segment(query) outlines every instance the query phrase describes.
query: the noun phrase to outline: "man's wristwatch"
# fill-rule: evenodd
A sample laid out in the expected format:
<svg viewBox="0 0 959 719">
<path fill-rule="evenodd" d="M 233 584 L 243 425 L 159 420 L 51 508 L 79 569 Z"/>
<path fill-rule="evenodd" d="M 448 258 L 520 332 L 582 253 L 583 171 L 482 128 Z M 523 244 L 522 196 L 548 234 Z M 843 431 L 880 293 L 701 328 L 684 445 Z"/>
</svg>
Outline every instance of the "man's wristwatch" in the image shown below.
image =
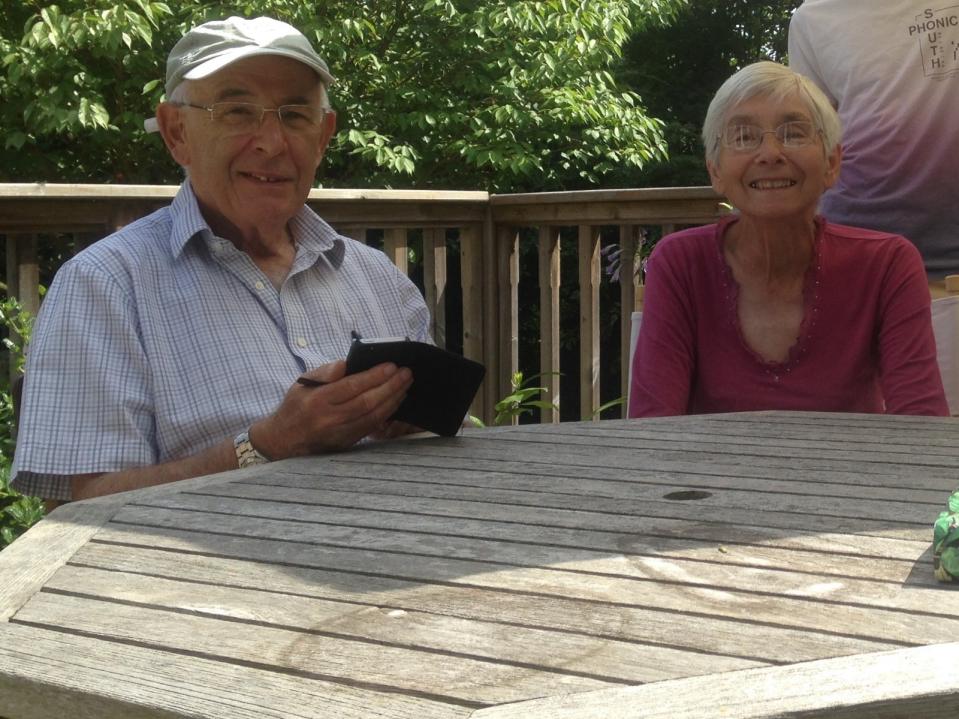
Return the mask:
<svg viewBox="0 0 959 719">
<path fill-rule="evenodd" d="M 249 437 L 249 429 L 237 435 L 234 440 L 234 445 L 237 461 L 240 468 L 267 463 L 271 460 L 254 448 Z"/>
</svg>

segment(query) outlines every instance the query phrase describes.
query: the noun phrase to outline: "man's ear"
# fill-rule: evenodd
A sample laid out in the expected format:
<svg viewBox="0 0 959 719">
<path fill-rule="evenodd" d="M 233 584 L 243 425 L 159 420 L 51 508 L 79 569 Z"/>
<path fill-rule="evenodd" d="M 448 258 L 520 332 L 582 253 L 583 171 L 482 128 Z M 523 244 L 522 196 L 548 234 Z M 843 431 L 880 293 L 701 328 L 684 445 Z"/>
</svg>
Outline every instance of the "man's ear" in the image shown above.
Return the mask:
<svg viewBox="0 0 959 719">
<path fill-rule="evenodd" d="M 190 155 L 186 129 L 183 119 L 183 114 L 178 106 L 163 101 L 157 108 L 156 117 L 160 133 L 168 150 L 176 162 L 183 167 L 188 167 L 190 163 Z"/>
<path fill-rule="evenodd" d="M 317 167 L 321 163 L 327 148 L 336 130 L 336 112 L 330 109 L 325 112 L 323 123 L 323 127 L 321 131 L 321 135 L 317 150 Z"/>
</svg>

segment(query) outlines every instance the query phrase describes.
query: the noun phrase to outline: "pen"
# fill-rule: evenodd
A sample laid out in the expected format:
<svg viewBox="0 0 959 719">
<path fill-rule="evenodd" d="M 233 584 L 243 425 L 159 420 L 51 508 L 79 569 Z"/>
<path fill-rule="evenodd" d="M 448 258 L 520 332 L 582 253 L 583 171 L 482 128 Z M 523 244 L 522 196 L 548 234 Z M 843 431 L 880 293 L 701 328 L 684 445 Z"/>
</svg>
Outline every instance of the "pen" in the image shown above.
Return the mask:
<svg viewBox="0 0 959 719">
<path fill-rule="evenodd" d="M 297 378 L 296 382 L 306 387 L 318 387 L 323 386 L 328 383 L 303 376 Z"/>
<path fill-rule="evenodd" d="M 321 381 L 302 376 L 297 378 L 296 382 L 306 387 L 319 387 L 328 383 Z M 358 341 L 363 337 L 355 330 L 351 330 L 350 334 L 353 341 Z"/>
</svg>

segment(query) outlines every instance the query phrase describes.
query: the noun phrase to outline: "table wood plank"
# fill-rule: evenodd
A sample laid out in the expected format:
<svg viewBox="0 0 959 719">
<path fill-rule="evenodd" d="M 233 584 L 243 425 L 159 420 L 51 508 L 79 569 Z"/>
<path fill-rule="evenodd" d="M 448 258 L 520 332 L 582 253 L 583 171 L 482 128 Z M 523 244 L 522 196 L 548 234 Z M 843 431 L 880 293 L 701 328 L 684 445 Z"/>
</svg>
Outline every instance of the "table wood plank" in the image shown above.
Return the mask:
<svg viewBox="0 0 959 719">
<path fill-rule="evenodd" d="M 49 719 L 54 716 L 72 719 L 214 719 L 226 717 L 240 719 L 368 719 L 371 715 L 387 719 L 457 719 L 468 715 L 472 709 L 399 694 L 377 692 L 361 687 L 292 675 L 241 664 L 229 664 L 184 654 L 177 655 L 144 647 L 15 624 L 0 624 L 0 715 L 16 719 Z"/>
<path fill-rule="evenodd" d="M 615 531 L 616 523 L 597 516 L 584 527 L 550 526 L 540 510 L 519 509 L 506 518 L 501 504 L 485 519 L 467 511 L 460 502 L 414 500 L 398 496 L 240 484 L 221 487 L 208 493 L 195 493 L 134 505 L 198 511 L 221 511 L 228 508 L 232 513 L 348 527 L 453 535 L 464 538 L 486 540 L 491 536 L 501 541 L 569 549 L 586 549 L 645 556 L 677 556 L 693 560 L 785 569 L 798 572 L 898 581 L 908 579 L 918 561 L 928 561 L 929 543 L 840 535 L 823 536 L 816 534 L 795 537 L 782 533 L 770 535 L 766 528 L 751 528 L 673 520 L 630 522 L 620 531 Z M 933 576 L 924 574 L 912 581 L 937 586 Z"/>
<path fill-rule="evenodd" d="M 376 691 L 409 694 L 442 703 L 471 707 L 516 701 L 557 693 L 575 692 L 611 686 L 612 681 L 547 671 L 536 667 L 520 667 L 441 652 L 429 652 L 411 647 L 388 646 L 385 642 L 364 642 L 324 635 L 318 631 L 303 631 L 191 614 L 187 623 L 183 614 L 154 607 L 105 602 L 82 597 L 43 592 L 34 596 L 11 621 L 45 629 L 57 629 L 100 639 L 106 639 L 233 663 L 254 661 L 256 665 L 327 681 L 360 685 Z"/>
<path fill-rule="evenodd" d="M 695 673 L 700 662 L 722 661 L 723 656 L 737 656 L 736 651 L 749 651 L 744 657 L 766 662 L 805 661 L 822 657 L 883 650 L 895 644 L 758 624 L 749 625 L 749 642 L 743 641 L 743 622 L 686 613 L 678 624 L 675 613 L 642 606 L 626 606 L 561 597 L 534 595 L 461 585 L 439 584 L 297 566 L 272 562 L 192 554 L 186 562 L 182 556 L 159 547 L 139 547 L 93 542 L 75 556 L 72 566 L 103 568 L 114 572 L 135 573 L 209 585 L 271 590 L 278 593 L 340 601 L 389 610 L 420 611 L 432 614 L 497 623 L 509 627 L 548 629 L 596 640 L 622 640 L 642 645 L 674 647 L 694 651 L 702 656 L 690 659 L 686 672 Z"/>
<path fill-rule="evenodd" d="M 22 606 L 76 550 L 83 546 L 116 511 L 123 504 L 115 502 L 105 502 L 93 507 L 63 506 L 53 512 L 2 552 L 2 580 L 0 584 L 0 622 L 4 622 Z"/>
<path fill-rule="evenodd" d="M 234 511 L 219 513 L 178 508 L 127 506 L 117 514 L 112 525 L 143 525 L 150 528 L 165 527 L 202 532 L 298 542 L 324 548 L 363 549 L 418 557 L 486 562 L 509 570 L 527 567 L 546 578 L 554 570 L 556 582 L 576 581 L 568 573 L 587 573 L 610 587 L 629 584 L 629 579 L 699 588 L 748 591 L 764 596 L 771 593 L 907 611 L 927 611 L 951 592 L 935 582 L 907 583 L 914 566 L 901 562 L 898 574 L 879 580 L 865 580 L 843 576 L 842 569 L 850 558 L 818 554 L 822 566 L 831 568 L 825 573 L 796 572 L 792 569 L 729 565 L 728 554 L 715 547 L 710 561 L 696 561 L 674 556 L 624 556 L 621 548 L 600 551 L 578 547 L 541 546 L 491 539 L 457 536 L 454 522 L 442 533 L 385 530 L 273 518 Z M 948 617 L 948 607 L 938 612 Z M 931 568 L 931 555 L 924 564 Z M 619 544 L 628 544 L 626 537 Z"/>
<path fill-rule="evenodd" d="M 866 467 L 884 464 L 949 468 L 959 467 L 959 457 L 949 454 L 948 448 L 923 447 L 923 453 L 910 452 L 908 445 L 894 445 L 891 449 L 879 443 L 873 444 L 834 443 L 829 447 L 825 442 L 755 441 L 720 441 L 688 440 L 685 433 L 677 433 L 668 438 L 659 434 L 646 439 L 627 433 L 617 436 L 607 429 L 602 434 L 572 433 L 568 430 L 542 433 L 519 429 L 510 436 L 508 441 L 523 442 L 524 452 L 536 453 L 561 448 L 572 456 L 589 454 L 599 446 L 611 450 L 631 448 L 638 452 L 650 451 L 658 454 L 683 452 L 690 458 L 715 456 L 741 460 L 745 458 L 770 459 L 788 458 L 796 461 L 858 463 Z"/>
<path fill-rule="evenodd" d="M 955 670 L 955 657 L 959 649 L 959 642 L 934 646 L 717 675 L 664 682 L 619 690 L 560 696 L 475 711 L 471 719 L 625 719 L 630 716 L 651 719 L 776 719 L 801 716 L 805 719 L 952 719 L 956 716 L 956 701 L 959 696 L 959 674 Z"/>
<path fill-rule="evenodd" d="M 809 577 L 792 584 L 790 596 L 778 595 L 755 576 L 753 590 L 741 588 L 739 572 L 732 572 L 721 587 L 702 582 L 696 574 L 680 569 L 681 576 L 670 576 L 670 564 L 653 568 L 646 579 L 641 578 L 642 569 L 632 565 L 634 577 L 611 576 L 552 568 L 524 567 L 467 559 L 325 545 L 308 541 L 312 527 L 297 525 L 285 528 L 274 520 L 251 520 L 245 523 L 243 533 L 210 535 L 203 531 L 168 528 L 110 525 L 98 534 L 99 540 L 138 546 L 154 546 L 182 552 L 208 553 L 214 545 L 219 556 L 280 562 L 295 566 L 349 572 L 360 566 L 373 575 L 435 584 L 460 585 L 540 596 L 573 598 L 618 606 L 655 608 L 659 610 L 768 623 L 775 626 L 904 644 L 936 642 L 946 632 L 959 632 L 959 622 L 949 601 L 959 596 L 945 588 L 940 595 L 931 590 L 914 601 L 874 590 L 869 597 L 860 597 L 843 582 L 820 583 Z M 250 536 L 274 536 L 288 529 L 284 541 Z M 188 524 L 198 518 L 189 516 L 183 521 L 171 518 L 171 523 Z M 209 521 L 198 521 L 197 526 L 209 530 Z M 920 615 L 910 608 L 917 604 L 924 610 Z M 923 599 L 938 599 L 934 604 L 922 604 Z M 621 559 L 624 570 L 632 564 Z"/>
<path fill-rule="evenodd" d="M 400 463 L 418 467 L 420 458 L 428 456 L 470 457 L 481 461 L 518 463 L 529 473 L 558 470 L 561 476 L 575 469 L 588 471 L 599 464 L 602 472 L 614 472 L 624 479 L 649 470 L 675 471 L 732 477 L 752 476 L 821 482 L 835 478 L 846 483 L 861 484 L 864 475 L 877 482 L 894 486 L 923 488 L 926 480 L 932 478 L 934 489 L 943 481 L 948 487 L 955 483 L 955 466 L 927 462 L 917 451 L 917 461 L 899 462 L 890 460 L 870 462 L 863 459 L 876 456 L 868 450 L 860 452 L 860 457 L 827 457 L 812 448 L 802 453 L 775 451 L 775 445 L 763 455 L 745 452 L 737 453 L 733 444 L 728 451 L 704 451 L 701 445 L 685 448 L 673 446 L 658 440 L 647 443 L 634 443 L 628 439 L 602 442 L 594 439 L 595 435 L 578 435 L 574 441 L 564 436 L 536 436 L 539 440 L 523 442 L 507 439 L 501 434 L 471 436 L 454 441 L 425 440 L 421 449 L 401 443 L 372 447 L 368 457 L 349 452 L 336 458 L 338 462 L 376 462 L 380 455 L 394 454 L 406 456 Z M 508 452 L 503 451 L 502 443 L 515 441 L 520 445 Z M 595 459 L 597 452 L 604 457 L 600 464 Z M 295 462 L 284 467 L 296 467 Z"/>
<path fill-rule="evenodd" d="M 61 569 L 45 588 L 88 598 L 127 603 L 302 631 L 398 647 L 428 650 L 523 667 L 534 667 L 557 674 L 591 678 L 606 682 L 639 683 L 691 675 L 767 665 L 757 660 L 709 655 L 700 650 L 688 651 L 596 636 L 528 627 L 504 622 L 502 615 L 494 622 L 454 617 L 440 612 L 392 608 L 276 592 L 272 588 L 248 589 L 206 583 L 201 594 L 190 583 L 152 576 L 69 566 Z"/>
<path fill-rule="evenodd" d="M 677 486 L 706 489 L 728 489 L 820 497 L 863 498 L 863 472 L 829 472 L 822 467 L 814 473 L 780 468 L 764 468 L 760 465 L 738 466 L 730 471 L 717 464 L 705 465 L 690 461 L 644 462 L 642 467 L 624 469 L 560 463 L 535 465 L 502 457 L 489 459 L 474 456 L 463 450 L 454 453 L 451 448 L 431 448 L 413 458 L 403 453 L 376 452 L 362 462 L 347 458 L 333 461 L 333 477 L 379 479 L 388 471 L 390 479 L 436 484 L 436 477 L 443 477 L 442 484 L 499 487 L 512 487 L 518 490 L 561 492 L 575 495 L 628 496 L 639 489 L 663 487 L 663 494 Z M 918 476 L 914 472 L 909 476 L 870 474 L 870 500 L 915 501 L 937 505 L 953 482 L 950 477 L 938 476 L 932 471 Z M 296 476 L 316 479 L 311 472 L 296 472 L 296 463 L 285 468 L 281 482 L 293 481 Z"/>
<path fill-rule="evenodd" d="M 329 476 L 322 480 L 280 477 L 277 484 L 339 493 L 340 502 L 332 495 L 323 496 L 324 504 L 362 509 L 368 506 L 386 511 L 397 505 L 410 514 L 455 514 L 466 517 L 480 515 L 498 521 L 516 521 L 551 526 L 606 528 L 615 531 L 643 533 L 645 527 L 669 520 L 687 524 L 694 533 L 697 526 L 733 526 L 751 528 L 757 533 L 768 529 L 771 536 L 784 530 L 794 530 L 795 536 L 826 533 L 847 535 L 855 542 L 860 537 L 876 537 L 926 543 L 931 540 L 931 521 L 945 505 L 949 493 L 944 493 L 943 505 L 930 505 L 920 520 L 920 510 L 911 510 L 912 520 L 886 516 L 882 518 L 867 515 L 855 504 L 849 505 L 855 516 L 840 516 L 821 513 L 785 511 L 775 501 L 757 502 L 758 508 L 748 510 L 738 506 L 713 503 L 707 507 L 700 502 L 658 500 L 542 492 L 529 492 L 508 488 L 452 487 L 441 481 L 404 483 L 387 479 L 374 480 Z M 350 497 L 344 493 L 364 493 L 361 497 Z M 675 490 L 681 491 L 688 488 L 679 486 Z"/>
<path fill-rule="evenodd" d="M 471 519 L 464 515 L 452 517 L 403 512 L 405 500 L 393 498 L 383 502 L 391 511 L 367 510 L 313 503 L 296 505 L 286 497 L 281 502 L 262 497 L 235 497 L 220 494 L 180 496 L 129 506 L 140 511 L 140 515 L 122 514 L 116 521 L 141 523 L 141 517 L 152 509 L 221 513 L 228 510 L 231 515 L 310 523 L 327 529 L 328 535 L 311 541 L 343 545 L 334 537 L 366 529 L 389 538 L 387 544 L 401 551 L 405 543 L 392 541 L 395 536 L 408 536 L 407 545 L 417 546 L 424 535 L 442 535 L 462 544 L 465 552 L 490 546 L 494 549 L 474 554 L 478 559 L 497 554 L 497 549 L 506 541 L 522 555 L 517 561 L 533 565 L 549 564 L 558 558 L 565 562 L 580 556 L 589 559 L 609 556 L 672 557 L 708 563 L 785 570 L 791 572 L 843 578 L 858 578 L 941 588 L 929 572 L 915 572 L 917 563 L 932 566 L 929 543 L 874 540 L 881 547 L 895 546 L 899 557 L 888 559 L 864 545 L 857 554 L 848 540 L 846 553 L 822 543 L 818 549 L 803 547 L 805 551 L 749 541 L 763 536 L 761 527 L 741 534 L 726 525 L 716 528 L 715 538 L 687 536 L 670 536 L 663 527 L 655 527 L 658 533 L 652 536 L 635 531 L 649 528 L 633 526 L 622 532 L 600 530 L 603 518 L 597 518 L 593 529 L 553 527 L 537 522 L 537 511 L 522 513 L 531 522 Z M 690 522 L 671 522 L 673 535 L 683 535 Z M 355 507 L 364 504 L 364 496 L 355 494 Z M 254 495 L 270 491 L 264 487 L 254 489 Z M 861 543 L 868 546 L 871 537 Z M 467 556 L 459 552 L 450 556 Z"/>
</svg>

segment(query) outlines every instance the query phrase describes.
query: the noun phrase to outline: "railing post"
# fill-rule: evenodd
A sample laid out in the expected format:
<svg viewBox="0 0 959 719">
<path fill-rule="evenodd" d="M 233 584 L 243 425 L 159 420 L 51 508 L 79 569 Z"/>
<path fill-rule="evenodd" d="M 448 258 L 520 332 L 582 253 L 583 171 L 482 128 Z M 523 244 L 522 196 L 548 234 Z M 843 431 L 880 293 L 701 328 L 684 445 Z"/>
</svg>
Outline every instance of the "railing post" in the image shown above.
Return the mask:
<svg viewBox="0 0 959 719">
<path fill-rule="evenodd" d="M 550 226 L 539 227 L 538 249 L 539 253 L 540 320 L 540 384 L 549 390 L 545 399 L 553 403 L 554 409 L 541 409 L 541 421 L 555 423 L 560 421 L 559 405 L 560 399 L 560 356 L 559 352 L 560 338 L 560 311 L 559 304 L 561 269 L 560 236 L 559 228 Z"/>
<path fill-rule="evenodd" d="M 519 242 L 516 228 L 501 226 L 498 230 L 498 252 L 499 300 L 498 304 L 499 314 L 499 388 L 497 399 L 507 395 L 510 390 L 511 376 L 518 371 L 518 293 L 519 271 Z M 512 424 L 516 424 L 515 416 Z"/>
<path fill-rule="evenodd" d="M 460 229 L 460 258 L 462 297 L 463 345 L 464 357 L 483 362 L 485 355 L 483 323 L 484 307 L 484 286 L 483 265 L 483 238 L 480 228 L 474 224 Z M 491 376 L 489 370 L 483 385 L 475 398 L 470 411 L 484 422 L 489 422 L 492 418 L 485 396 L 485 387 L 490 384 Z"/>
<path fill-rule="evenodd" d="M 500 397 L 501 374 L 500 369 L 499 322 L 499 251 L 498 244 L 499 230 L 493 220 L 491 205 L 487 204 L 486 213 L 482 231 L 482 265 L 484 294 L 483 301 L 483 338 L 484 352 L 483 359 L 487 369 L 484 387 L 485 422 L 492 422 L 495 416 L 495 405 Z"/>
<path fill-rule="evenodd" d="M 599 259 L 600 239 L 599 228 L 588 225 L 580 225 L 578 239 L 580 306 L 580 413 L 582 419 L 599 419 L 595 414 L 600 405 L 599 366 L 599 299 L 600 265 Z"/>
<path fill-rule="evenodd" d="M 435 344 L 440 347 L 446 348 L 446 315 L 447 259 L 446 232 L 445 228 L 423 228 L 423 254 L 424 274 L 423 278 L 427 305 L 431 313 L 431 331 Z"/>
<path fill-rule="evenodd" d="M 631 366 L 632 343 L 632 315 L 636 302 L 636 285 L 639 262 L 637 255 L 637 234 L 641 231 L 636 225 L 620 225 L 619 230 L 620 260 L 619 272 L 621 315 L 620 327 L 621 345 L 621 395 L 624 400 L 621 416 L 626 418 Z"/>
</svg>

